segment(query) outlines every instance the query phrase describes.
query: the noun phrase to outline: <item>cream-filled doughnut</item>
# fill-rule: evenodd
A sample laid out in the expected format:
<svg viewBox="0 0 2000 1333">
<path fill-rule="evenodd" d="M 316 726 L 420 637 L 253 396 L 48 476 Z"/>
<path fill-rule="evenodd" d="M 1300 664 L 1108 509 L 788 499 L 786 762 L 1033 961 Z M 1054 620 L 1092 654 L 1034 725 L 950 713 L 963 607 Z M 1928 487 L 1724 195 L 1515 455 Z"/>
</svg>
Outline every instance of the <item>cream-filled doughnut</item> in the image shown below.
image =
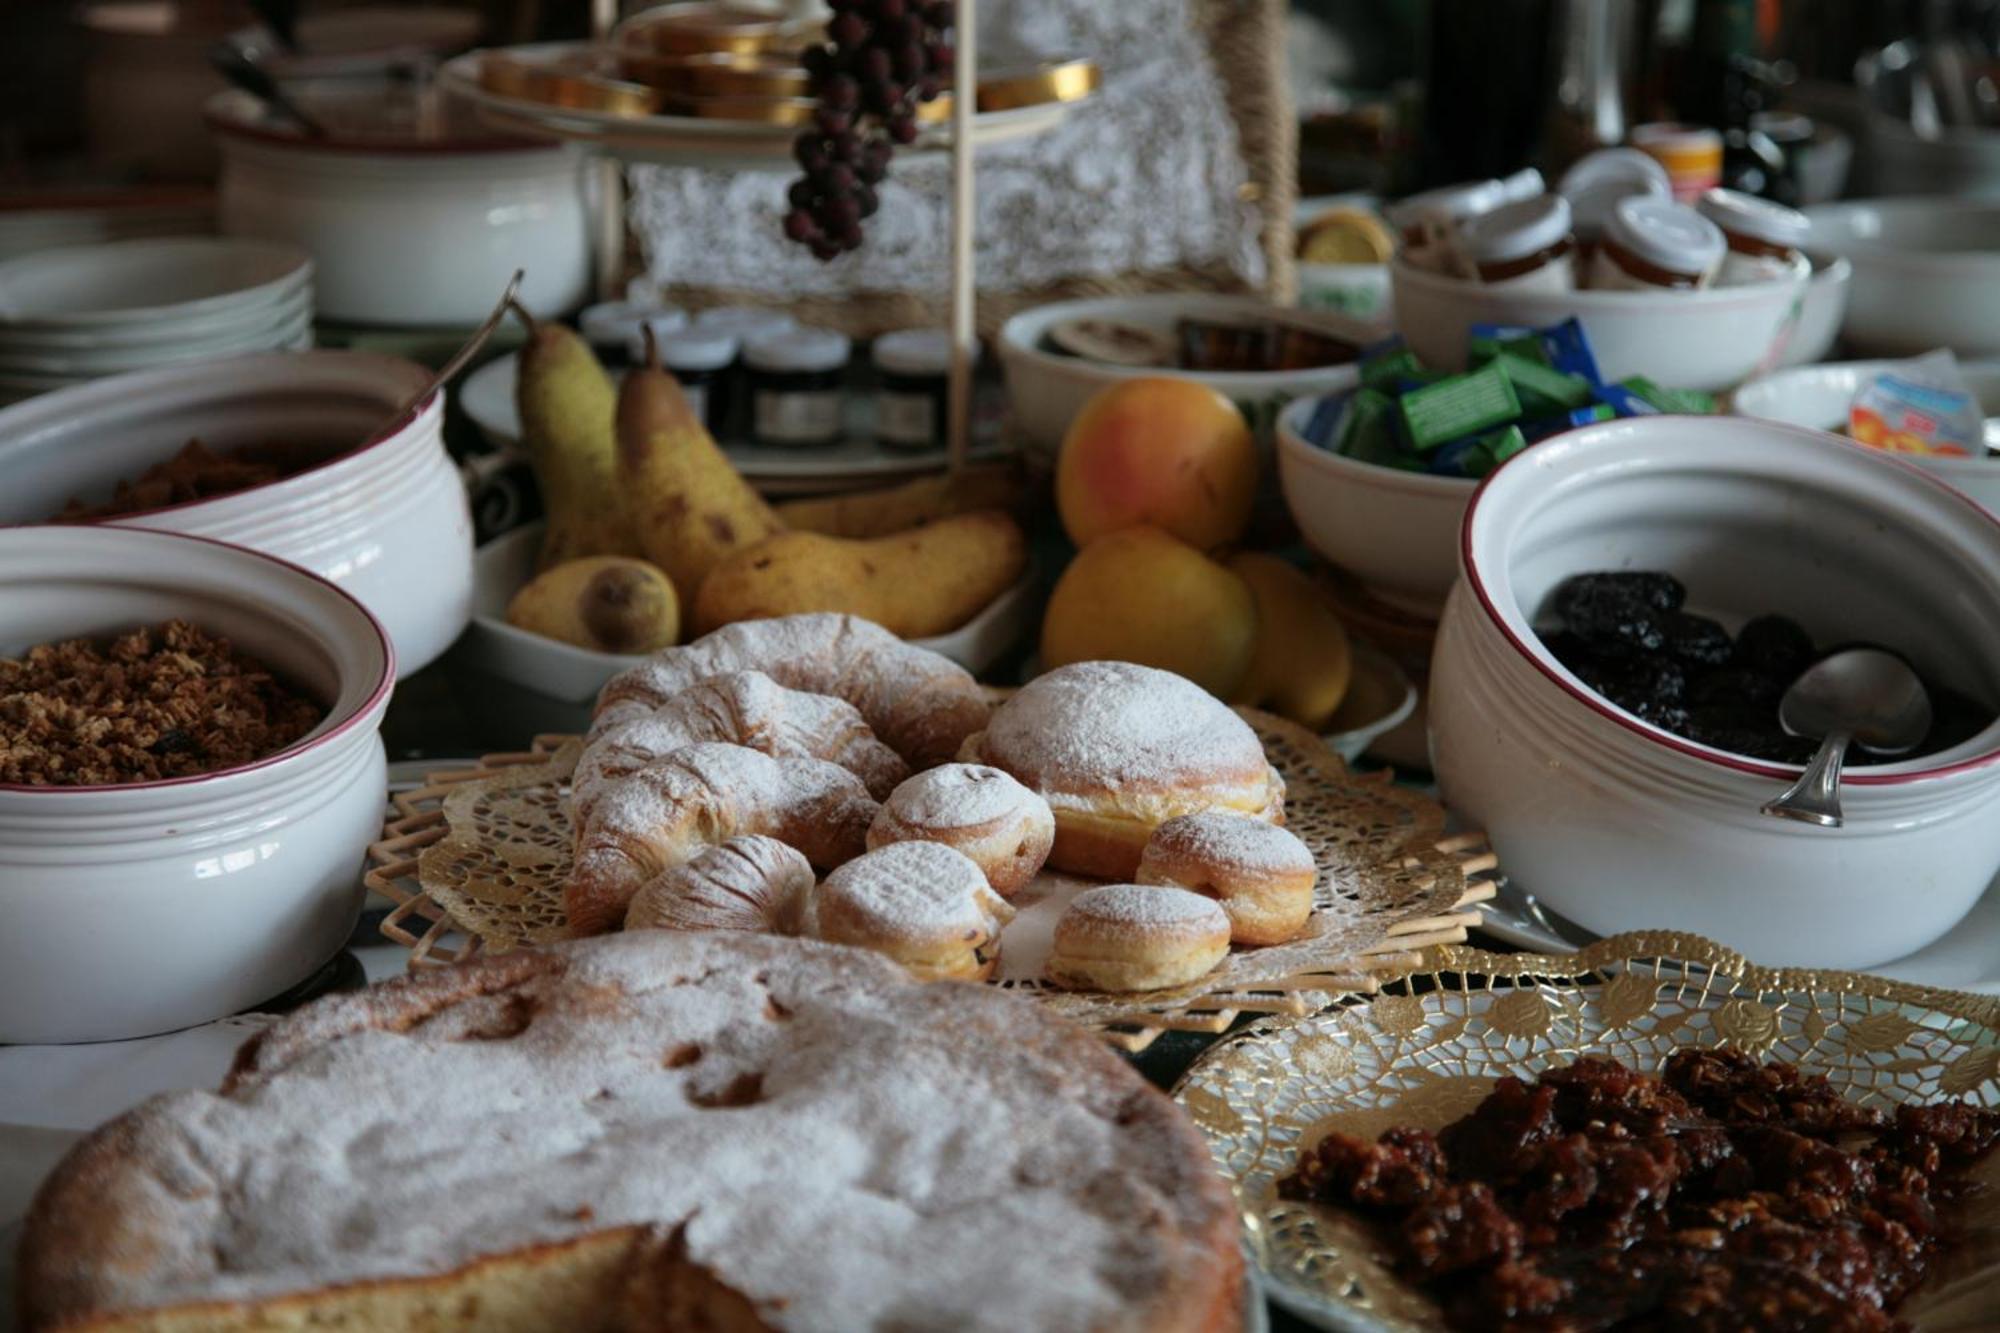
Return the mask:
<svg viewBox="0 0 2000 1333">
<path fill-rule="evenodd" d="M 1056 827 L 1048 802 L 1003 771 L 985 765 L 949 764 L 907 778 L 890 794 L 868 830 L 867 845 L 871 850 L 899 842 L 920 841 L 939 843 L 963 853 L 979 866 L 992 890 L 1009 899 L 1039 871 L 1049 855 Z"/>
<path fill-rule="evenodd" d="M 801 902 L 816 882 L 812 867 L 803 854 L 775 837 L 742 834 L 705 850 L 686 863 L 669 868 L 643 885 L 632 899 L 625 918 L 626 929 L 737 930 L 791 934 Z"/>
<path fill-rule="evenodd" d="M 1014 911 L 990 889 L 980 868 L 966 856 L 940 843 L 901 841 L 867 853 L 833 871 L 810 895 L 801 924 L 804 932 L 824 940 L 873 949 L 897 961 L 920 979 L 984 980 L 991 976 L 998 963 L 1000 931 Z"/>
<path fill-rule="evenodd" d="M 1136 880 L 1141 884 L 1178 886 L 1215 899 L 1230 919 L 1232 943 L 1252 945 L 1277 944 L 1298 936 L 1310 916 L 1318 870 L 1310 849 L 1291 832 L 1263 821 L 1231 813 L 1212 811 L 1169 819 L 1155 830 L 1142 855 Z"/>
<path fill-rule="evenodd" d="M 1205 690 L 1173 673 L 1126 663 L 1084 661 L 1037 677 L 995 711 L 985 730 L 968 737 L 959 757 L 1002 769 L 1048 800 L 1057 828 L 1049 864 L 1070 873 L 1130 881 L 1153 829 L 1170 818 L 1206 810 L 1227 810 L 1271 822 L 1282 822 L 1284 786 L 1249 724 Z"/>
<path fill-rule="evenodd" d="M 1192 982 L 1212 970 L 1228 953 L 1231 931 L 1229 919 L 1215 900 L 1175 887 L 1114 884 L 1087 889 L 1073 898 L 1056 925 L 1052 949 L 1045 968 L 1049 980 L 1067 988 L 1118 991 L 1158 990 Z"/>
</svg>

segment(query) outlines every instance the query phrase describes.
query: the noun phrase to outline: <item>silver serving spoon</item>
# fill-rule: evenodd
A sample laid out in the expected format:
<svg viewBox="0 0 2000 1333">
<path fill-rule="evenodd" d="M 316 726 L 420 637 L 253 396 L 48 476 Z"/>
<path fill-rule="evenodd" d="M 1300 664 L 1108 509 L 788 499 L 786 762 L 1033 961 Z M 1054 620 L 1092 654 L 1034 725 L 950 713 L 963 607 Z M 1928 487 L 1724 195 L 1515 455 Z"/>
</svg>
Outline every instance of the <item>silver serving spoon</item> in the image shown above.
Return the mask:
<svg viewBox="0 0 2000 1333">
<path fill-rule="evenodd" d="M 1787 733 L 1823 741 L 1801 776 L 1788 791 L 1761 807 L 1765 814 L 1836 828 L 1843 824 L 1838 788 L 1843 760 L 1850 742 L 1879 755 L 1905 753 L 1920 743 L 1930 728 L 1933 710 L 1921 680 L 1902 658 L 1878 648 L 1855 648 L 1833 653 L 1804 672 L 1786 691 L 1780 703 L 1780 722 Z"/>
<path fill-rule="evenodd" d="M 399 405 L 380 430 L 370 437 L 370 442 L 382 438 L 426 401 L 438 388 L 461 372 L 484 347 L 516 301 L 519 288 L 525 276 L 525 270 L 516 269 L 495 306 L 483 323 L 470 334 L 465 343 L 414 392 Z"/>
</svg>

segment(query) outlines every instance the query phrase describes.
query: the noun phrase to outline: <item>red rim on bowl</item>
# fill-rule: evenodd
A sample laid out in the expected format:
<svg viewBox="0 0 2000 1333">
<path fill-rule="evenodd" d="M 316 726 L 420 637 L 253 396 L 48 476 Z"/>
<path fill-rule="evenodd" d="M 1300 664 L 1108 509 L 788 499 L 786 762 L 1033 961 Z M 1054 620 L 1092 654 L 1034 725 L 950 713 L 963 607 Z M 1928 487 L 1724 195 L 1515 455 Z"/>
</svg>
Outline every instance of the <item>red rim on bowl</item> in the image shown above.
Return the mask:
<svg viewBox="0 0 2000 1333">
<path fill-rule="evenodd" d="M 64 785 L 0 784 L 0 794 L 16 793 L 51 795 L 151 791 L 196 784 L 257 771 L 319 747 L 353 730 L 391 695 L 397 677 L 395 648 L 383 626 L 366 606 L 346 590 L 310 570 L 279 557 L 245 547 L 199 535 L 143 529 L 123 529 L 150 538 L 201 543 L 244 555 L 299 575 L 335 593 L 358 612 L 374 636 L 382 656 L 382 672 L 367 697 L 324 733 L 308 735 L 280 750 L 239 765 L 208 772 L 146 782 Z M 17 525 L 11 530 L 73 532 L 86 525 Z"/>
<path fill-rule="evenodd" d="M 1460 569 L 1487 619 L 1520 655 L 1566 694 L 1626 730 L 1689 757 L 1734 771 L 1787 782 L 1797 779 L 1805 766 L 1772 764 L 1704 746 L 1646 722 L 1583 685 L 1547 657 L 1537 635 L 1533 647 L 1523 641 L 1504 618 L 1472 558 L 1472 533 L 1490 484 L 1535 451 L 1528 448 L 1508 459 L 1482 480 L 1469 505 L 1460 532 Z M 1759 426 L 1809 438 L 1815 447 L 1839 447 L 1902 470 L 1978 516 L 1987 525 L 2000 531 L 2000 518 L 1938 479 L 1909 464 L 1828 433 L 1772 422 L 1760 422 Z M 1843 785 L 1888 787 L 1935 779 L 1987 767 L 2000 760 L 2000 742 L 1984 752 L 1940 766 L 1897 773 L 1870 773 L 1864 768 L 1846 770 L 1840 779 Z M 1656 419 L 1712 420 L 1716 418 L 1660 413 Z M 1986 730 L 2000 726 L 1999 717 Z"/>
</svg>

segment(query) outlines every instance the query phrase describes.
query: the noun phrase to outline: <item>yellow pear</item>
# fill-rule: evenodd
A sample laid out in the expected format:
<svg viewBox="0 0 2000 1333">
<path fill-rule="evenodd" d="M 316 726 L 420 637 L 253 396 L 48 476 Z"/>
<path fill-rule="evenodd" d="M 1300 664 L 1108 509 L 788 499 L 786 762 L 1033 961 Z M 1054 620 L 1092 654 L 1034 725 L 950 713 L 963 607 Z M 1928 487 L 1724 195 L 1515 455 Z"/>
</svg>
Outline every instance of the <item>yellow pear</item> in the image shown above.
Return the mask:
<svg viewBox="0 0 2000 1333">
<path fill-rule="evenodd" d="M 1233 557 L 1228 565 L 1249 587 L 1256 603 L 1258 624 L 1250 667 L 1230 698 L 1231 702 L 1270 709 L 1316 732 L 1324 730 L 1347 693 L 1352 669 L 1350 642 L 1345 627 L 1322 598 L 1310 578 L 1291 564 L 1268 554 L 1244 552 Z"/>
<path fill-rule="evenodd" d="M 517 306 L 517 314 L 528 323 L 529 336 L 519 355 L 516 392 L 523 442 L 542 493 L 548 523 L 537 568 L 545 570 L 569 560 L 592 555 L 636 555 L 638 551 L 615 478 L 614 388 L 586 341 L 559 323 L 535 321 Z"/>
<path fill-rule="evenodd" d="M 1086 660 L 1121 660 L 1173 671 L 1227 699 L 1236 691 L 1251 663 L 1257 622 L 1254 598 L 1244 580 L 1191 546 L 1155 527 L 1137 525 L 1102 536 L 1084 546 L 1060 578 L 1050 598 L 1042 631 L 1041 654 L 1046 669 Z"/>
</svg>

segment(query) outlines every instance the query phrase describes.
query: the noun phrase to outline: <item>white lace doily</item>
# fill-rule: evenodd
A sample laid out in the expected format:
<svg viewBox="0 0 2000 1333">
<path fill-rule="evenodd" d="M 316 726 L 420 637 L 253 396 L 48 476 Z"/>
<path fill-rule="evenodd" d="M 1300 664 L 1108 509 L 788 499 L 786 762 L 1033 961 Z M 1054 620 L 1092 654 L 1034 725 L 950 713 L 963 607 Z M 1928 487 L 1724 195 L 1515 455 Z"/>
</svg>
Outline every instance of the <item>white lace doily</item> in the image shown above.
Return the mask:
<svg viewBox="0 0 2000 1333">
<path fill-rule="evenodd" d="M 1190 22 L 1191 0 L 988 0 L 980 8 L 980 64 L 989 70 L 1069 55 L 1091 56 L 1105 75 L 1100 93 L 1046 135 L 982 149 L 977 163 L 977 282 L 984 290 L 1018 290 L 1076 277 L 1105 277 L 1188 267 L 1228 271 L 1254 287 L 1266 278 L 1257 206 L 1243 199 L 1247 173 L 1222 81 Z M 691 283 L 791 299 L 859 292 L 941 292 L 948 283 L 948 158 L 933 155 L 894 161 L 862 249 L 824 265 L 780 234 L 791 173 L 633 166 L 629 225 L 642 244 L 650 276 L 661 285 Z"/>
</svg>

